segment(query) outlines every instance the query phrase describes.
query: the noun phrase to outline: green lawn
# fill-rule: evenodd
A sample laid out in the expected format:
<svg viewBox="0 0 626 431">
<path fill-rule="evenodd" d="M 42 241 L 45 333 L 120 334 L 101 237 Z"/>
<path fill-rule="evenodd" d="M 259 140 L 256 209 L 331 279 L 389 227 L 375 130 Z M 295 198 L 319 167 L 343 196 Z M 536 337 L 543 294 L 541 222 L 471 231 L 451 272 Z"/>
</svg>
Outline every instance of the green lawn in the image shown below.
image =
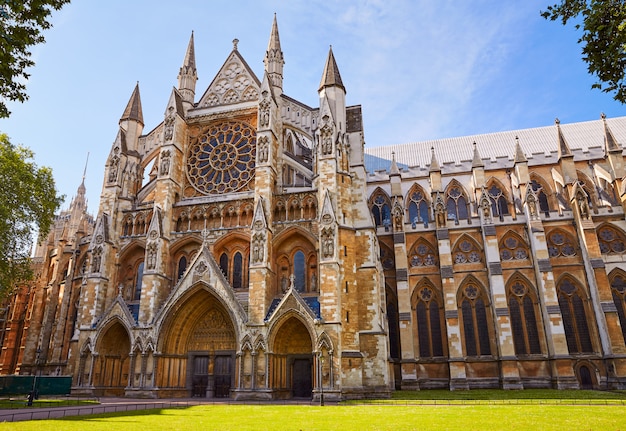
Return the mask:
<svg viewBox="0 0 626 431">
<path fill-rule="evenodd" d="M 0 424 L 0 430 L 20 431 L 25 430 L 102 431 L 129 430 L 220 430 L 357 430 L 361 431 L 376 430 L 462 430 L 499 430 L 626 430 L 626 413 L 623 406 L 510 405 L 405 406 L 381 405 L 300 406 L 288 405 L 207 405 L 186 408 L 155 410 L 70 418 L 54 420 L 7 423 Z"/>
</svg>

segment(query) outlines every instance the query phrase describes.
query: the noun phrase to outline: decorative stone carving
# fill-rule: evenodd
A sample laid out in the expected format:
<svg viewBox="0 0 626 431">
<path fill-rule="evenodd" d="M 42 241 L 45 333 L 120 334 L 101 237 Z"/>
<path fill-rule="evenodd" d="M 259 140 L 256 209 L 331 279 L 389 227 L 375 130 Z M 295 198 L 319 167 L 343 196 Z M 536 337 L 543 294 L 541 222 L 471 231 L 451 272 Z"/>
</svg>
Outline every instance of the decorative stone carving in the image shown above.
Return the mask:
<svg viewBox="0 0 626 431">
<path fill-rule="evenodd" d="M 332 227 L 322 228 L 321 236 L 321 240 L 322 256 L 325 258 L 330 258 L 334 256 L 334 230 Z"/>
<path fill-rule="evenodd" d="M 120 160 L 118 156 L 113 156 L 109 168 L 108 178 L 108 182 L 115 182 L 117 179 L 119 167 L 119 162 Z"/>
<path fill-rule="evenodd" d="M 168 115 L 164 121 L 164 139 L 167 143 L 172 140 L 174 131 L 175 119 L 174 109 L 171 105 L 168 109 Z"/>
<path fill-rule="evenodd" d="M 170 166 L 171 152 L 168 150 L 164 150 L 161 154 L 161 159 L 160 174 L 163 175 L 168 175 L 169 173 Z"/>
<path fill-rule="evenodd" d="M 258 159 L 259 163 L 265 163 L 268 161 L 269 147 L 269 141 L 268 137 L 264 136 L 260 136 L 262 137 L 259 137 L 257 145 L 258 149 Z"/>
<path fill-rule="evenodd" d="M 148 270 L 153 270 L 156 268 L 157 256 L 157 245 L 156 243 L 152 243 L 148 245 L 147 249 L 147 253 L 146 266 Z"/>
<path fill-rule="evenodd" d="M 257 233 L 253 236 L 252 243 L 252 263 L 262 263 L 264 259 L 264 247 L 265 237 L 263 233 Z"/>
<path fill-rule="evenodd" d="M 321 144 L 322 155 L 330 155 L 332 152 L 332 130 L 327 124 L 322 127 L 320 134 Z M 324 118 L 326 122 L 329 117 L 326 116 Z"/>
<path fill-rule="evenodd" d="M 265 128 L 269 126 L 270 122 L 270 109 L 271 103 L 267 91 L 263 91 L 262 95 L 263 99 L 259 103 L 259 123 L 260 127 Z"/>
<path fill-rule="evenodd" d="M 394 207 L 394 214 L 393 218 L 394 220 L 394 230 L 400 233 L 403 229 L 403 210 L 400 204 L 397 203 Z"/>
<path fill-rule="evenodd" d="M 91 272 L 96 273 L 100 273 L 103 248 L 102 246 L 98 246 L 92 250 L 92 263 Z"/>
</svg>

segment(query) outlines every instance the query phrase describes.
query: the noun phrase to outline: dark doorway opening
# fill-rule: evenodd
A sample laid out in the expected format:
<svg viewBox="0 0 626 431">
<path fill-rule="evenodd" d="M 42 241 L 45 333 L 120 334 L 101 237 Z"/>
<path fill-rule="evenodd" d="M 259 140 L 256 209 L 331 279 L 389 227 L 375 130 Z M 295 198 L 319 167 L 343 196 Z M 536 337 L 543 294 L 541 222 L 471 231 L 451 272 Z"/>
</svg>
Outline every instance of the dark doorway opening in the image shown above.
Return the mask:
<svg viewBox="0 0 626 431">
<path fill-rule="evenodd" d="M 206 392 L 208 384 L 208 356 L 196 356 L 194 359 L 193 369 L 194 371 L 192 379 L 192 397 L 206 397 Z"/>
<path fill-rule="evenodd" d="M 305 359 L 294 359 L 292 367 L 292 385 L 293 397 L 300 398 L 310 398 L 312 395 L 312 361 L 309 357 Z"/>
<path fill-rule="evenodd" d="M 215 398 L 230 398 L 231 380 L 232 360 L 231 356 L 216 356 L 215 359 L 214 373 L 215 391 Z"/>
<path fill-rule="evenodd" d="M 580 385 L 581 389 L 593 389 L 593 381 L 590 370 L 589 369 L 586 365 L 583 365 L 579 367 L 579 373 Z"/>
</svg>

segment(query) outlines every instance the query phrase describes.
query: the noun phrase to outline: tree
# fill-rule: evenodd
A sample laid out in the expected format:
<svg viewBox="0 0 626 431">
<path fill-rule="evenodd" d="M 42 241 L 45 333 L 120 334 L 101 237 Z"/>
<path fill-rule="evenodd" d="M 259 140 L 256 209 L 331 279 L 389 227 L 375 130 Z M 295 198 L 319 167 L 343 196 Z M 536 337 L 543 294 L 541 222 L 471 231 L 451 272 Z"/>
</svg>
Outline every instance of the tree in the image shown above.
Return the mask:
<svg viewBox="0 0 626 431">
<path fill-rule="evenodd" d="M 47 167 L 39 167 L 31 160 L 35 154 L 27 148 L 12 145 L 6 134 L 0 134 L 0 296 L 10 293 L 17 282 L 28 280 L 32 278 L 30 254 L 34 235 L 38 232 L 40 238 L 46 238 L 49 232 L 56 212 L 63 200 L 63 196 L 57 195 L 51 169 Z"/>
<path fill-rule="evenodd" d="M 9 116 L 10 112 L 7 107 L 4 100 L 24 102 L 27 98 L 25 80 L 29 79 L 30 74 L 26 72 L 27 68 L 34 66 L 35 62 L 31 58 L 30 47 L 45 42 L 42 31 L 48 29 L 52 26 L 48 19 L 53 10 L 58 10 L 71 0 L 4 0 L 0 6 L 0 96 L 4 99 L 0 101 L 0 118 L 5 118 Z"/>
<path fill-rule="evenodd" d="M 622 0 L 561 0 L 561 2 L 548 7 L 546 11 L 541 12 L 543 17 L 554 21 L 559 19 L 565 26 L 571 19 L 576 21 L 575 27 L 579 30 L 582 26 L 583 33 L 578 41 L 582 46 L 583 59 L 588 65 L 589 73 L 597 76 L 598 81 L 591 86 L 600 89 L 604 92 L 614 93 L 614 99 L 622 103 L 626 103 L 626 2 Z"/>
</svg>

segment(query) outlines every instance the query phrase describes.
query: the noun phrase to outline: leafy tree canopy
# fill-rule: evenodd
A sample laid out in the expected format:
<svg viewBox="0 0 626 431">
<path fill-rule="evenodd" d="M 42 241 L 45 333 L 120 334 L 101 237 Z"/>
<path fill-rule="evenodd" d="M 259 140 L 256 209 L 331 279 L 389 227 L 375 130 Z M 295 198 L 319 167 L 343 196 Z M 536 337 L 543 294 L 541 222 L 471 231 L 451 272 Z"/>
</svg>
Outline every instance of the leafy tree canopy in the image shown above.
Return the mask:
<svg viewBox="0 0 626 431">
<path fill-rule="evenodd" d="M 561 0 L 561 2 L 548 7 L 542 14 L 544 18 L 552 20 L 560 20 L 564 26 L 572 19 L 576 22 L 575 27 L 584 31 L 578 42 L 582 45 L 583 60 L 587 63 L 589 73 L 596 76 L 599 80 L 591 86 L 600 89 L 604 92 L 614 93 L 614 99 L 622 103 L 626 103 L 626 2 L 622 0 Z"/>
<path fill-rule="evenodd" d="M 56 212 L 63 200 L 63 196 L 57 195 L 51 169 L 47 167 L 38 167 L 32 160 L 34 153 L 26 148 L 12 145 L 6 134 L 0 134 L 0 296 L 10 293 L 17 282 L 32 279 L 30 253 L 34 237 L 38 233 L 40 238 L 45 239 L 49 232 Z"/>
<path fill-rule="evenodd" d="M 25 70 L 33 66 L 34 62 L 31 58 L 30 48 L 35 45 L 46 42 L 41 32 L 51 27 L 49 20 L 52 10 L 58 10 L 71 0 L 1 0 L 0 5 L 0 97 L 0 118 L 7 118 L 10 114 L 4 100 L 23 102 L 28 99 L 25 82 L 30 75 Z"/>
</svg>

